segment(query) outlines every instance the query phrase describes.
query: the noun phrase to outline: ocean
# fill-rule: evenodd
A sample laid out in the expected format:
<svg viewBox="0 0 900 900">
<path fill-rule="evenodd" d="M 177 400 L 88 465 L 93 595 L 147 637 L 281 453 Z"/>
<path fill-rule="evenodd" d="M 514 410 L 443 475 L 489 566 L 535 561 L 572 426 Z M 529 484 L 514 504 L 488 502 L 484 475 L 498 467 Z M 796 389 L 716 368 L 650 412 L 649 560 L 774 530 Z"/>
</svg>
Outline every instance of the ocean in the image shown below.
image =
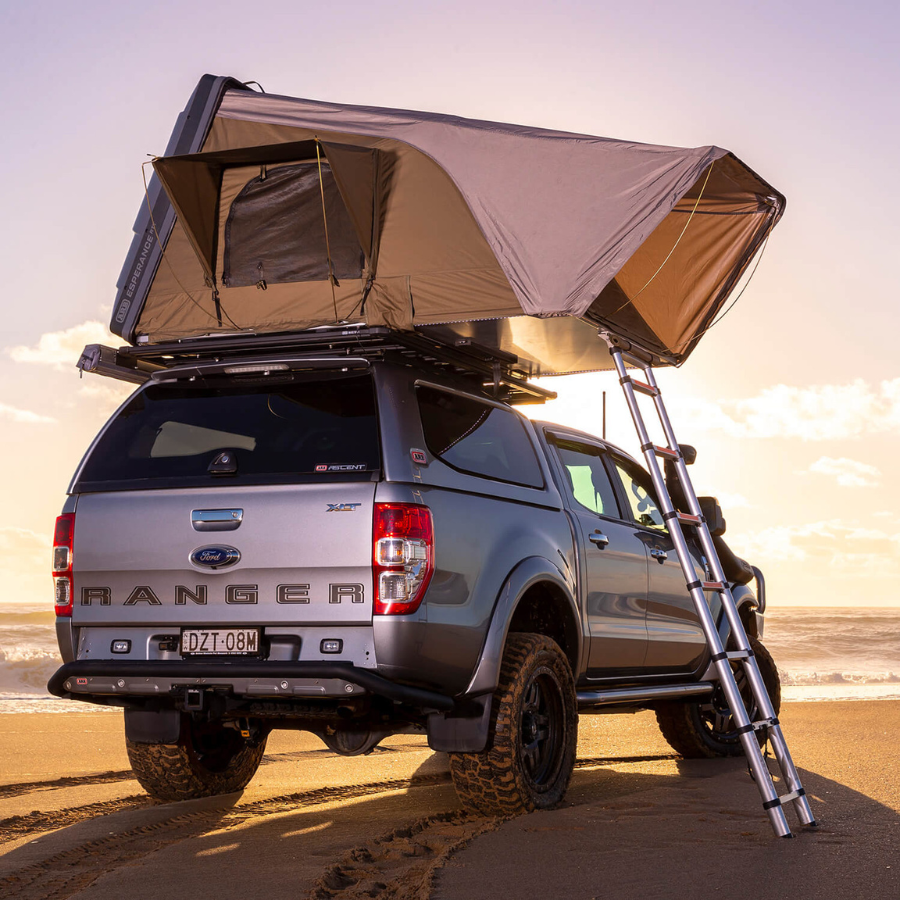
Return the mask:
<svg viewBox="0 0 900 900">
<path fill-rule="evenodd" d="M 900 699 L 900 608 L 823 608 L 777 608 L 766 615 L 764 642 L 772 653 L 781 674 L 784 700 Z M 46 682 L 61 662 L 56 647 L 53 612 L 39 607 L 14 607 L 10 604 L 0 604 L 0 713 L 21 712 L 48 712 L 71 713 L 104 711 L 103 707 L 51 698 L 46 691 Z"/>
</svg>

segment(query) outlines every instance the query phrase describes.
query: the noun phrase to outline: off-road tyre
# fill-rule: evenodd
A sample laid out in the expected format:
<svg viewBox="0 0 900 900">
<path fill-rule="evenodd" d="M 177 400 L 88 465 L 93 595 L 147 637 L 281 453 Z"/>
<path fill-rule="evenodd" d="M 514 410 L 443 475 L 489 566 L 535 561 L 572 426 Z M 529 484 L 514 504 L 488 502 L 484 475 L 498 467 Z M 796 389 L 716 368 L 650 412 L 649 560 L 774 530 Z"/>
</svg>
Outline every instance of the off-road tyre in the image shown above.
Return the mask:
<svg viewBox="0 0 900 900">
<path fill-rule="evenodd" d="M 553 807 L 564 798 L 575 762 L 578 722 L 574 681 L 568 660 L 554 640 L 541 635 L 515 633 L 509 636 L 501 667 L 499 685 L 494 694 L 487 746 L 482 753 L 450 753 L 450 770 L 459 799 L 464 806 L 481 814 L 507 816 Z"/>
<path fill-rule="evenodd" d="M 673 749 L 685 758 L 740 757 L 744 752 L 722 688 L 717 685 L 711 698 L 702 702 L 658 704 L 656 711 L 657 721 L 664 737 Z M 781 687 L 778 671 L 770 652 L 752 636 L 749 640 L 776 715 L 780 711 Z M 735 661 L 732 667 L 752 722 L 760 718 L 741 664 Z M 766 730 L 760 730 L 755 733 L 761 747 L 766 741 Z"/>
<path fill-rule="evenodd" d="M 237 730 L 221 726 L 198 729 L 193 726 L 189 716 L 182 719 L 181 735 L 177 744 L 139 743 L 126 739 L 126 747 L 131 766 L 137 780 L 152 798 L 165 802 L 171 802 L 232 793 L 243 789 L 257 772 L 265 751 L 266 736 L 251 742 L 242 737 Z"/>
</svg>

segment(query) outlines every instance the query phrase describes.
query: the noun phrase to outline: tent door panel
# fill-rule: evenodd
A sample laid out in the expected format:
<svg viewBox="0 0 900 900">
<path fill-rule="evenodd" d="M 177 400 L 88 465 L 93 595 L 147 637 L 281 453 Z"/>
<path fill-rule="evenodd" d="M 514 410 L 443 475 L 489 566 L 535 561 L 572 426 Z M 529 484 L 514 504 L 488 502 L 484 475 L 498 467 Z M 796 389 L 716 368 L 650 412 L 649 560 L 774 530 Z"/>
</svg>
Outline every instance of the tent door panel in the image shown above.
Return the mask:
<svg viewBox="0 0 900 900">
<path fill-rule="evenodd" d="M 226 219 L 223 282 L 228 287 L 242 287 L 255 285 L 328 280 L 328 246 L 337 279 L 359 279 L 363 273 L 364 255 L 349 215 L 328 164 L 323 162 L 321 169 L 325 198 L 325 214 L 324 218 L 318 165 L 313 162 L 269 169 L 247 183 L 232 204 Z M 325 226 L 327 218 L 327 245 Z"/>
</svg>

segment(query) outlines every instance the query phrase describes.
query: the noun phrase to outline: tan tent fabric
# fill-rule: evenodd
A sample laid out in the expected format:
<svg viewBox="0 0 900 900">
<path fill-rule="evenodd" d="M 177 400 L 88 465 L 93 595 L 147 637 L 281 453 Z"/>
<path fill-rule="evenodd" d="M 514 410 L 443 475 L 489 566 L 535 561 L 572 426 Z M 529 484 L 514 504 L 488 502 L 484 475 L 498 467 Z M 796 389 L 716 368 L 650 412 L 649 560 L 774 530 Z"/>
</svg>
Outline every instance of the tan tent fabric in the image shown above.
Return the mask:
<svg viewBox="0 0 900 900">
<path fill-rule="evenodd" d="M 528 336 L 520 355 L 537 362 L 534 374 L 564 371 L 552 359 L 562 339 L 569 342 L 563 366 L 607 367 L 604 357 L 581 349 L 581 337 L 599 326 L 633 340 L 678 365 L 691 352 L 783 211 L 784 198 L 728 152 L 714 146 L 686 150 L 422 113 L 338 105 L 230 90 L 224 96 L 201 153 L 155 160 L 155 167 L 180 219 L 165 251 L 173 265 L 161 265 L 138 322 L 138 331 L 152 342 L 220 331 L 275 332 L 350 321 L 403 329 L 450 325 L 458 336 L 469 322 L 510 319 L 510 326 L 492 328 L 503 349 L 514 351 L 515 333 Z M 223 228 L 232 201 L 267 159 L 276 165 L 314 158 L 317 144 L 333 173 L 366 257 L 363 279 L 342 280 L 334 290 L 328 280 L 272 284 L 265 291 L 221 284 Z M 577 317 L 587 325 L 549 327 L 552 317 Z M 186 240 L 197 254 L 193 263 L 184 256 Z M 216 318 L 213 284 L 222 314 L 221 326 Z"/>
</svg>

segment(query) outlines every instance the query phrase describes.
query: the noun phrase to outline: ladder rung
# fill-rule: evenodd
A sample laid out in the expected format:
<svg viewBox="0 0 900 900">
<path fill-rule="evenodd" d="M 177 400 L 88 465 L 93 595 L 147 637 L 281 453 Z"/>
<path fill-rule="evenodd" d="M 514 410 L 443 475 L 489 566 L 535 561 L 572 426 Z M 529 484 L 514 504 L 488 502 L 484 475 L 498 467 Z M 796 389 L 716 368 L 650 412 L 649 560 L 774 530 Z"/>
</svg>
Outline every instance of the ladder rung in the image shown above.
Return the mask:
<svg viewBox="0 0 900 900">
<path fill-rule="evenodd" d="M 749 659 L 755 655 L 751 649 L 743 649 L 742 650 L 730 651 L 723 651 L 712 656 L 711 658 L 711 662 L 716 662 L 725 659 L 732 659 L 736 660 L 745 659 Z"/>
<path fill-rule="evenodd" d="M 653 397 L 657 397 L 660 393 L 659 389 L 654 387 L 649 384 L 642 382 L 632 378 L 631 381 L 633 389 L 638 392 Z"/>
<path fill-rule="evenodd" d="M 658 456 L 667 459 L 677 460 L 679 457 L 679 452 L 670 448 L 657 445 L 651 445 L 653 452 Z"/>
<path fill-rule="evenodd" d="M 687 583 L 686 587 L 689 591 L 693 591 L 695 589 L 701 589 L 704 591 L 713 591 L 724 592 L 727 586 L 723 582 L 709 581 L 697 581 Z"/>
<path fill-rule="evenodd" d="M 702 517 L 680 512 L 676 512 L 676 518 L 680 523 L 692 525 L 700 525 L 702 521 Z"/>
<path fill-rule="evenodd" d="M 776 717 L 769 719 L 765 719 L 750 723 L 749 725 L 745 727 L 744 731 L 758 731 L 767 728 L 779 725 L 779 721 Z M 738 734 L 742 733 L 742 729 L 738 729 Z"/>
</svg>

